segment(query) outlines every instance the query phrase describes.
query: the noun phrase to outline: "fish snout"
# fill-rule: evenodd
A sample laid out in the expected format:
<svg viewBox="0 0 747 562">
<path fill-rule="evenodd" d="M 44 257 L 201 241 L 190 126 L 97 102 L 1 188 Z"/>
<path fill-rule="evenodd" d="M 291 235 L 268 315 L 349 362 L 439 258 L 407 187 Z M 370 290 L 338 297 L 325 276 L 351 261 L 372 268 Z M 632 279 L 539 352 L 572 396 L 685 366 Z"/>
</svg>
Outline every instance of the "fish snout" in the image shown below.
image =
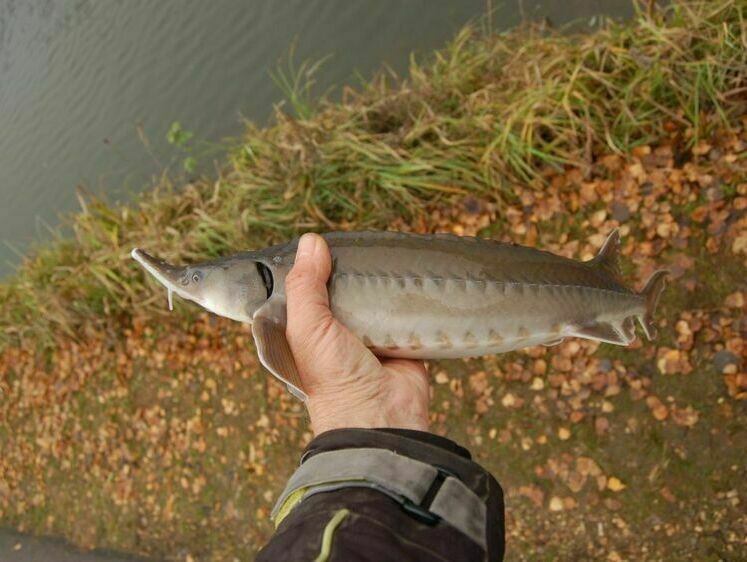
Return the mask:
<svg viewBox="0 0 747 562">
<path fill-rule="evenodd" d="M 176 285 L 184 274 L 185 268 L 182 266 L 177 266 L 170 264 L 164 260 L 150 254 L 139 248 L 134 248 L 131 252 L 131 256 L 139 263 L 151 274 L 164 284 L 170 283 Z"/>
</svg>

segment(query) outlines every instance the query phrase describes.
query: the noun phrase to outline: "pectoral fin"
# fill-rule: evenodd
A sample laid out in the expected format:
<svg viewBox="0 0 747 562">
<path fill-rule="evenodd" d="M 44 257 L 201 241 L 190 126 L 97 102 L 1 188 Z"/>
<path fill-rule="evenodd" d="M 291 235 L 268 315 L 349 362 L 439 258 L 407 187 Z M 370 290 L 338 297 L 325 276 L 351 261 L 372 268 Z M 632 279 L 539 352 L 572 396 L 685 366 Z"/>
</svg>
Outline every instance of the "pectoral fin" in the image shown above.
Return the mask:
<svg viewBox="0 0 747 562">
<path fill-rule="evenodd" d="M 566 338 L 560 337 L 543 343 L 541 345 L 548 347 L 556 346 L 564 342 Z"/>
<path fill-rule="evenodd" d="M 285 383 L 292 394 L 304 402 L 308 396 L 303 392 L 299 374 L 285 334 L 286 323 L 284 302 L 269 301 L 254 314 L 252 325 L 252 332 L 260 361 L 272 374 Z"/>
</svg>

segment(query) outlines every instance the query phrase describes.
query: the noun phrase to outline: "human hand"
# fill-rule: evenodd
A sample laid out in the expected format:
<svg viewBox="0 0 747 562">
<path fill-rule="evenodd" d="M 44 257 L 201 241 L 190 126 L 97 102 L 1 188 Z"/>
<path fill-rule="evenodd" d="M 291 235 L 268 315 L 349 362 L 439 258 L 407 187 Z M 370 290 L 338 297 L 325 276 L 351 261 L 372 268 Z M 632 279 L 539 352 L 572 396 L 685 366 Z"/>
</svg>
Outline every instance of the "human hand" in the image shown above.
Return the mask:
<svg viewBox="0 0 747 562">
<path fill-rule="evenodd" d="M 318 434 L 331 429 L 356 427 L 361 428 L 388 427 L 428 430 L 429 387 L 424 362 L 402 359 L 379 359 L 351 332 L 331 315 L 326 284 L 331 271 L 331 258 L 326 241 L 317 234 L 304 234 L 299 242 L 294 266 L 286 278 L 285 285 L 287 300 L 287 322 L 286 335 L 308 398 L 306 402 L 313 432 Z"/>
</svg>

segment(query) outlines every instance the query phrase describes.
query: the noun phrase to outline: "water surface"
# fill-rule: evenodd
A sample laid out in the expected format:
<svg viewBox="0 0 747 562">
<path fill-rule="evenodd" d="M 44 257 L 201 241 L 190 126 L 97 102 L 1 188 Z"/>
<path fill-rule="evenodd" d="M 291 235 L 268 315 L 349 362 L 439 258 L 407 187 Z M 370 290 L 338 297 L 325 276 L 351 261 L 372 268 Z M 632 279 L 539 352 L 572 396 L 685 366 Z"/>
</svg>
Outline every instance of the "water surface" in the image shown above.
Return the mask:
<svg viewBox="0 0 747 562">
<path fill-rule="evenodd" d="M 213 142 L 242 132 L 241 116 L 264 124 L 282 94 L 268 75 L 287 55 L 295 40 L 297 62 L 332 55 L 318 75 L 318 87 L 358 83 L 357 75 L 368 76 L 384 64 L 404 72 L 410 52 L 425 53 L 444 44 L 462 26 L 493 8 L 495 29 L 507 29 L 525 18 L 548 17 L 557 24 L 602 13 L 624 17 L 632 12 L 629 0 L 507 1 L 501 4 L 485 0 L 0 0 L 0 277 L 21 261 L 8 244 L 23 252 L 31 242 L 50 237 L 46 225 L 57 226 L 59 213 L 77 210 L 76 185 L 118 200 L 149 185 L 149 178 L 179 164 L 165 138 L 169 126 L 177 120 L 197 138 Z M 209 167 L 211 156 L 202 152 L 202 162 Z"/>
</svg>

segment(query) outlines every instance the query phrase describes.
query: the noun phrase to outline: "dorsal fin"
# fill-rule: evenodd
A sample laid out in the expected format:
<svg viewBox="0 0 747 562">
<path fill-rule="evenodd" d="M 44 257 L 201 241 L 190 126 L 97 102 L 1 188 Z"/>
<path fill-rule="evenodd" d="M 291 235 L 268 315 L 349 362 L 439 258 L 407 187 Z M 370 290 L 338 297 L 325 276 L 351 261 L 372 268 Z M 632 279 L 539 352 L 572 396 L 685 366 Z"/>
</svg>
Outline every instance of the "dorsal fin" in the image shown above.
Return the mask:
<svg viewBox="0 0 747 562">
<path fill-rule="evenodd" d="M 610 233 L 599 252 L 588 264 L 601 269 L 615 278 L 620 277 L 619 256 L 620 237 L 618 229 L 615 229 Z"/>
</svg>

